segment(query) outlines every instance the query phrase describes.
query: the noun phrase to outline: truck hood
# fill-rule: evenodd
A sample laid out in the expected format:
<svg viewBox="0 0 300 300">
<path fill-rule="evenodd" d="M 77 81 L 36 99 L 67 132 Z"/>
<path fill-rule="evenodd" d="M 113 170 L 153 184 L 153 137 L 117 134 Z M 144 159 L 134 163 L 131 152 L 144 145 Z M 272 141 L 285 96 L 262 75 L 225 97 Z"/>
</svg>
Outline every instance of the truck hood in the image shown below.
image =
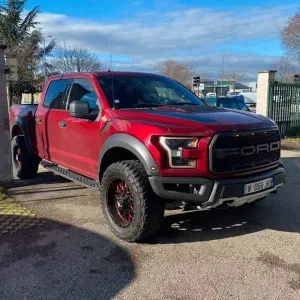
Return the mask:
<svg viewBox="0 0 300 300">
<path fill-rule="evenodd" d="M 207 106 L 193 106 L 189 105 L 187 106 L 178 108 L 168 107 L 164 107 L 141 109 L 118 110 L 123 116 L 127 115 L 130 118 L 142 120 L 142 122 L 153 122 L 158 127 L 160 122 L 162 125 L 169 124 L 169 128 L 182 127 L 190 126 L 194 128 L 197 127 L 204 127 L 208 130 L 212 130 L 216 132 L 239 130 L 249 130 L 272 127 L 277 125 L 270 119 L 254 113 L 237 110 L 224 109 Z"/>
</svg>

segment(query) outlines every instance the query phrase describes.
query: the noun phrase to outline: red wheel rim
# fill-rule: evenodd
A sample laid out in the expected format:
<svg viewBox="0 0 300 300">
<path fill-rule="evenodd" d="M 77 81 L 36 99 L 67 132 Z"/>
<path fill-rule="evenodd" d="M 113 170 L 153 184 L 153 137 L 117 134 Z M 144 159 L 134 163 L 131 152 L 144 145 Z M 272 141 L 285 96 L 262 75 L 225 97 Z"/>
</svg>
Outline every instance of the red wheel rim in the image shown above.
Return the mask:
<svg viewBox="0 0 300 300">
<path fill-rule="evenodd" d="M 116 224 L 121 227 L 125 227 L 129 226 L 132 222 L 134 217 L 134 213 L 135 209 L 133 196 L 130 189 L 128 185 L 125 181 L 117 179 L 112 181 L 109 187 L 108 196 L 108 206 L 110 214 L 113 218 Z"/>
</svg>

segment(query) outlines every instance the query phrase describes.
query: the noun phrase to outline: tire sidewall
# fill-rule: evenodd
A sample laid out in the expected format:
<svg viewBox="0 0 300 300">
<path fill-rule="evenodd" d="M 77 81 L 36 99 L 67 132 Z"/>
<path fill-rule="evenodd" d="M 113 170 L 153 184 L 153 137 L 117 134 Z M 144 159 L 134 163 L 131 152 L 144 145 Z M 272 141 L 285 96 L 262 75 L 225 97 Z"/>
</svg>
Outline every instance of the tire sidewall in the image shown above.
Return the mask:
<svg viewBox="0 0 300 300">
<path fill-rule="evenodd" d="M 11 148 L 13 163 L 14 174 L 19 178 L 22 179 L 28 179 L 33 177 L 36 175 L 39 163 L 37 159 L 31 155 L 29 154 L 24 136 L 16 136 L 12 139 L 11 144 Z M 15 156 L 14 153 L 14 149 L 17 145 L 19 147 L 22 159 L 22 163 L 20 167 L 16 162 Z"/>
<path fill-rule="evenodd" d="M 137 231 L 141 230 L 145 221 L 143 217 L 145 213 L 145 207 L 143 204 L 144 199 L 142 199 L 140 194 L 130 178 L 126 177 L 126 176 L 122 170 L 110 170 L 108 176 L 104 176 L 103 180 L 101 184 L 100 193 L 102 209 L 110 227 L 117 235 L 127 239 L 135 235 Z M 111 183 L 114 179 L 119 179 L 127 183 L 130 190 L 132 194 L 134 202 L 134 208 L 135 208 L 133 221 L 129 226 L 124 228 L 117 225 L 113 219 L 109 211 L 107 202 L 108 200 L 108 195 L 109 187 Z"/>
<path fill-rule="evenodd" d="M 13 166 L 14 174 L 18 177 L 22 176 L 22 167 L 18 165 L 18 164 L 16 161 L 14 150 L 17 145 L 19 147 L 22 158 L 23 160 L 24 151 L 22 143 L 22 136 L 16 136 L 12 139 L 11 146 L 11 150 L 13 162 Z M 26 157 L 26 154 L 25 155 Z"/>
</svg>

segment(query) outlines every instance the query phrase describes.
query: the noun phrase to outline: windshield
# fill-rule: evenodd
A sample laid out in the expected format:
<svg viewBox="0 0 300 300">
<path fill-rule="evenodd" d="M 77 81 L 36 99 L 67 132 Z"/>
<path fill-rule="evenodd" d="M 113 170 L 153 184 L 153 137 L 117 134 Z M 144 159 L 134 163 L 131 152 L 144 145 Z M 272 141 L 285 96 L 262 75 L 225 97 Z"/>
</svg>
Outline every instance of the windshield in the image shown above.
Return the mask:
<svg viewBox="0 0 300 300">
<path fill-rule="evenodd" d="M 193 93 L 183 86 L 175 81 L 162 76 L 150 75 L 114 75 L 112 76 L 98 76 L 98 79 L 105 94 L 111 105 L 116 108 L 126 108 L 153 107 L 161 106 L 184 105 L 206 105 L 197 97 Z M 113 83 L 114 89 L 111 88 Z"/>
</svg>

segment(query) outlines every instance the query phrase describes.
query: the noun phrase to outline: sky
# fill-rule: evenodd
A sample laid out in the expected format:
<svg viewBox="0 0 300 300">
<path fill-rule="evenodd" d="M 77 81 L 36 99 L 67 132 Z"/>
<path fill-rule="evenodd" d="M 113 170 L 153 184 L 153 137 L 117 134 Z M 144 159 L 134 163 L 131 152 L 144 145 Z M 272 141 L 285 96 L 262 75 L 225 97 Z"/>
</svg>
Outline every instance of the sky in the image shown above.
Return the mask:
<svg viewBox="0 0 300 300">
<path fill-rule="evenodd" d="M 58 42 L 86 47 L 99 56 L 105 64 L 109 66 L 110 51 L 112 55 L 113 70 L 143 71 L 152 72 L 155 65 L 160 61 L 172 59 L 190 63 L 199 74 L 206 72 L 219 79 L 222 67 L 222 60 L 224 56 L 224 72 L 247 70 L 251 77 L 255 78 L 257 72 L 269 69 L 274 69 L 274 64 L 284 53 L 280 41 L 280 31 L 289 18 L 295 14 L 300 6 L 295 0 L 250 0 L 237 1 L 233 0 L 107 0 L 87 0 L 83 1 L 73 0 L 28 0 L 26 9 L 31 9 L 36 5 L 40 6 L 41 13 L 38 20 L 45 36 L 50 35 L 56 38 Z"/>
</svg>

